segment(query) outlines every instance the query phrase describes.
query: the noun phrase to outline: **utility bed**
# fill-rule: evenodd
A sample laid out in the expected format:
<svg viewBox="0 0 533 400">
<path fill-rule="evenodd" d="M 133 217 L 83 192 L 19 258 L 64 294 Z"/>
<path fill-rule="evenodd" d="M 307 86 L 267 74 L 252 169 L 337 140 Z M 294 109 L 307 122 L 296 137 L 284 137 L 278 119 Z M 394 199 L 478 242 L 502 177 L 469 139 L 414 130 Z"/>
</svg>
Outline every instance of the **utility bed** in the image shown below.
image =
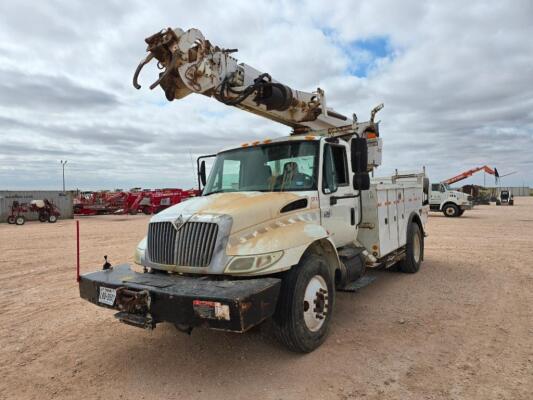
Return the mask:
<svg viewBox="0 0 533 400">
<path fill-rule="evenodd" d="M 213 329 L 238 332 L 244 332 L 274 314 L 282 280 L 275 278 L 245 279 L 214 279 L 203 276 L 191 277 L 174 274 L 153 274 L 135 272 L 127 263 L 110 269 L 81 275 L 79 286 L 81 297 L 99 306 L 115 309 L 119 311 L 115 316 L 121 321 L 134 326 L 150 329 L 160 322 L 169 322 L 180 325 L 193 327 L 203 325 Z"/>
<path fill-rule="evenodd" d="M 425 173 L 411 173 L 397 174 L 390 177 L 377 177 L 372 179 L 370 189 L 362 192 L 362 219 L 358 239 L 375 258 L 382 258 L 406 245 L 407 228 L 412 214 L 418 214 L 424 226 L 428 216 L 427 195 L 423 190 Z"/>
</svg>

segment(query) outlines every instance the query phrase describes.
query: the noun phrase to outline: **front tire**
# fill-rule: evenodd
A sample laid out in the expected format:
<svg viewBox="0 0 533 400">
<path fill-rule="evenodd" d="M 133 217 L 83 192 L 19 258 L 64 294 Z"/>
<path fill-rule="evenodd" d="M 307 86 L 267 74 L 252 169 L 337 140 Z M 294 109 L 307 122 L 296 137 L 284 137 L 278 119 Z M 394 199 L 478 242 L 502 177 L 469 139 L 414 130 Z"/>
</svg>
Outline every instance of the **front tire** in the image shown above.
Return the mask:
<svg viewBox="0 0 533 400">
<path fill-rule="evenodd" d="M 328 334 L 333 311 L 335 295 L 333 279 L 325 258 L 315 254 L 305 254 L 297 266 L 286 272 L 283 280 L 275 314 L 273 320 L 274 334 L 286 347 L 295 352 L 308 353 L 319 347 L 325 340 Z"/>
<path fill-rule="evenodd" d="M 456 205 L 452 203 L 447 203 L 443 208 L 443 212 L 446 217 L 457 217 L 459 214 L 459 209 Z"/>
<path fill-rule="evenodd" d="M 58 217 L 56 215 L 52 214 L 50 216 L 49 214 L 48 221 L 49 223 L 53 223 L 57 222 Z"/>
<path fill-rule="evenodd" d="M 8 216 L 7 220 L 8 224 L 15 224 L 15 216 L 11 215 L 9 216 Z"/>
<path fill-rule="evenodd" d="M 15 219 L 16 226 L 17 225 L 24 225 L 24 224 L 26 220 L 24 216 L 17 216 Z"/>
<path fill-rule="evenodd" d="M 421 230 L 418 224 L 414 222 L 411 222 L 408 228 L 407 234 L 406 253 L 406 257 L 398 263 L 399 271 L 406 273 L 417 273 L 423 260 L 424 248 L 424 238 Z"/>
</svg>

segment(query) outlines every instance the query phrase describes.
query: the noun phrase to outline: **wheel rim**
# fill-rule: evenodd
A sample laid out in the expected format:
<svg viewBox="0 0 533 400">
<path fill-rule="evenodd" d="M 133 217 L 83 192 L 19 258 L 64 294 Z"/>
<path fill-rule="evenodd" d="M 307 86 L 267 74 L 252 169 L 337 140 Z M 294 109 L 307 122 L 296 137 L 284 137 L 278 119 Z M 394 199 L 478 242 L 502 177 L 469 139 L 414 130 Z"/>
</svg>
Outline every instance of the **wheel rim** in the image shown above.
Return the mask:
<svg viewBox="0 0 533 400">
<path fill-rule="evenodd" d="M 446 210 L 446 214 L 450 216 L 453 216 L 455 212 L 454 208 L 452 207 L 447 207 Z"/>
<path fill-rule="evenodd" d="M 327 285 L 323 277 L 319 275 L 315 275 L 309 282 L 306 288 L 304 296 L 304 320 L 307 327 L 310 331 L 315 332 L 319 330 L 324 325 L 328 310 L 329 302 Z"/>
<path fill-rule="evenodd" d="M 412 244 L 413 252 L 413 257 L 416 263 L 417 263 L 420 261 L 421 251 L 421 243 L 420 236 L 417 234 L 415 234 L 413 238 L 413 246 Z"/>
</svg>

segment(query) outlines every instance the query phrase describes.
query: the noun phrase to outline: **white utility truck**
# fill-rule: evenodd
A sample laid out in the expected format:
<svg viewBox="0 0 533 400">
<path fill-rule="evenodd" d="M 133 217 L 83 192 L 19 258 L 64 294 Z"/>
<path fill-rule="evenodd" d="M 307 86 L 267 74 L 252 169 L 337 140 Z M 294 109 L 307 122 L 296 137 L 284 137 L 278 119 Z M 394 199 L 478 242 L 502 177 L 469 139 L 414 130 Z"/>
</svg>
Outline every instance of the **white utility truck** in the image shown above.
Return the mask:
<svg viewBox="0 0 533 400">
<path fill-rule="evenodd" d="M 291 89 L 248 65 L 239 63 L 230 54 L 236 51 L 215 47 L 196 29 L 185 30 L 168 28 L 146 39 L 149 54 L 134 74 L 134 86 L 138 88 L 137 79 L 141 67 L 155 57 L 163 71 L 151 87 L 161 86 L 170 101 L 195 93 L 211 96 L 221 102 L 284 124 L 292 128 L 290 136 L 243 143 L 215 154 L 210 174 L 206 178 L 205 157 L 198 158 L 198 179 L 203 195 L 171 207 L 152 217 L 145 237 L 136 248 L 135 261 L 144 267 L 144 273 L 137 272 L 128 265 L 111 266 L 106 262 L 104 270 L 81 275 L 79 287 L 81 297 L 97 305 L 118 310 L 116 317 L 124 323 L 150 329 L 160 322 L 170 322 L 186 333 L 199 326 L 242 333 L 271 317 L 276 335 L 290 349 L 301 352 L 313 351 L 326 339 L 333 314 L 336 290 L 352 291 L 368 268 L 387 268 L 393 266 L 406 273 L 417 273 L 423 260 L 425 228 L 429 209 L 428 196 L 429 184 L 424 172 L 399 174 L 385 178 L 369 178 L 369 174 L 381 163 L 382 142 L 374 116 L 382 106 L 376 107 L 366 123 L 344 116 L 327 107 L 323 90 L 308 93 Z"/>
<path fill-rule="evenodd" d="M 473 206 L 472 196 L 459 191 L 452 190 L 444 183 L 435 183 L 431 185 L 431 189 L 429 201 L 431 211 L 437 211 L 442 212 L 447 217 L 458 217 L 462 216 L 465 210 L 471 210 Z"/>
</svg>

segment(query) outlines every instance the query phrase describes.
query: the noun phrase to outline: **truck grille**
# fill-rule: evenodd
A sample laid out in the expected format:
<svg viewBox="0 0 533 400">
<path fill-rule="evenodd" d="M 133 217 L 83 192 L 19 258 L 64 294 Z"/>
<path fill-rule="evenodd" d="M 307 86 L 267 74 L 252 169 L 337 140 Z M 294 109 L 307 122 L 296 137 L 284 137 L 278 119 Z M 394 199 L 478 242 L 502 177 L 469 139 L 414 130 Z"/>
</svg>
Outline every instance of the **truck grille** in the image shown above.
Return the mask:
<svg viewBox="0 0 533 400">
<path fill-rule="evenodd" d="M 151 262 L 163 264 L 196 267 L 205 267 L 210 264 L 214 250 L 216 242 L 218 230 L 218 225 L 214 223 L 198 222 L 187 222 L 177 231 L 172 222 L 155 222 L 149 224 L 148 235 L 148 250 Z"/>
<path fill-rule="evenodd" d="M 176 231 L 175 226 L 170 222 L 153 222 L 155 223 L 150 223 L 148 229 L 147 244 L 150 260 L 155 263 L 173 265 L 175 264 L 175 253 Z"/>
</svg>

